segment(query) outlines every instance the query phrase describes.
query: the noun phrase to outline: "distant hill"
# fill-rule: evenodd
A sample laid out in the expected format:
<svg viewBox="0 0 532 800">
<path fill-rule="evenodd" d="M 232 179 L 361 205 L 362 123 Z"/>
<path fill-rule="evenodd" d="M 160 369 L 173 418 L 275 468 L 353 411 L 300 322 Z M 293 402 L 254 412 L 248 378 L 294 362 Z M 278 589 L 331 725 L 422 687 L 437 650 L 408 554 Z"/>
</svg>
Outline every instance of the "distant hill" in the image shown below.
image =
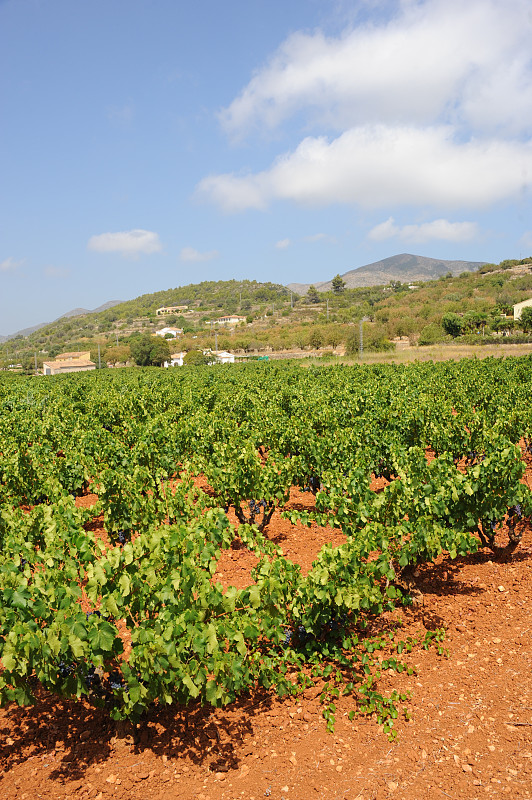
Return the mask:
<svg viewBox="0 0 532 800">
<path fill-rule="evenodd" d="M 99 313 L 122 303 L 124 301 L 108 301 L 95 309 L 91 310 L 81 308 L 77 308 L 67 312 L 54 320 L 52 321 L 55 322 L 60 319 Z M 7 341 L 19 335 L 25 337 L 52 323 L 49 321 L 32 326 L 18 331 L 12 334 L 5 336 L 0 336 L 0 343 Z"/>
<path fill-rule="evenodd" d="M 27 371 L 33 370 L 36 353 L 38 362 L 66 351 L 90 349 L 93 353 L 117 345 L 131 346 L 142 334 L 154 334 L 162 325 L 175 323 L 184 329 L 182 349 L 205 349 L 214 347 L 212 324 L 221 316 L 236 313 L 246 317 L 246 323 L 235 330 L 218 329 L 219 345 L 223 349 L 251 352 L 287 351 L 318 347 L 317 341 L 331 348 L 345 347 L 354 330 L 353 323 L 366 316 L 377 346 L 386 339 L 406 337 L 414 343 L 423 334 L 444 338 L 441 322 L 444 314 L 453 313 L 465 318 L 470 310 L 486 315 L 488 330 L 482 340 L 497 337 L 501 315 L 515 304 L 532 297 L 532 257 L 523 260 L 507 259 L 499 264 L 459 261 L 445 261 L 404 254 L 343 274 L 349 290 L 339 294 L 332 292 L 320 295 L 327 303 L 327 318 L 324 303 L 314 303 L 305 297 L 291 296 L 287 286 L 246 280 L 211 281 L 160 291 L 120 303 L 109 303 L 91 312 L 79 307 L 26 336 L 20 335 L 0 345 L 0 370 L 5 364 L 21 363 Z M 161 319 L 154 313 L 162 305 L 188 306 L 183 315 Z M 323 291 L 331 284 L 323 281 L 319 286 Z M 468 335 L 476 341 L 473 328 L 469 327 Z M 361 277 L 366 285 L 353 286 Z"/>
<path fill-rule="evenodd" d="M 99 333 L 107 332 L 116 337 L 118 323 L 122 332 L 127 329 L 131 333 L 141 327 L 151 330 L 150 325 L 155 322 L 155 312 L 158 307 L 166 305 L 183 305 L 189 308 L 188 316 L 207 317 L 218 317 L 222 312 L 247 314 L 257 307 L 275 306 L 279 310 L 283 304 L 290 306 L 290 292 L 284 285 L 267 282 L 258 282 L 254 280 L 230 280 L 226 281 L 208 281 L 142 295 L 132 300 L 122 301 L 110 301 L 91 311 L 84 308 L 76 308 L 62 315 L 52 322 L 42 323 L 0 338 L 0 346 L 20 336 L 20 347 L 10 346 L 10 352 L 36 346 L 32 343 L 35 333 L 39 339 L 39 351 L 45 351 L 50 346 L 67 350 L 66 341 L 74 342 L 76 346 Z"/>
<path fill-rule="evenodd" d="M 347 288 L 356 288 L 387 284 L 394 280 L 403 283 L 432 280 L 449 273 L 454 276 L 464 272 L 472 272 L 477 270 L 487 262 L 453 261 L 441 260 L 409 254 L 400 254 L 348 271 L 341 276 L 345 282 Z M 288 288 L 300 295 L 305 295 L 311 284 L 294 284 L 288 284 Z M 331 291 L 332 287 L 331 280 L 313 284 L 321 292 Z"/>
</svg>

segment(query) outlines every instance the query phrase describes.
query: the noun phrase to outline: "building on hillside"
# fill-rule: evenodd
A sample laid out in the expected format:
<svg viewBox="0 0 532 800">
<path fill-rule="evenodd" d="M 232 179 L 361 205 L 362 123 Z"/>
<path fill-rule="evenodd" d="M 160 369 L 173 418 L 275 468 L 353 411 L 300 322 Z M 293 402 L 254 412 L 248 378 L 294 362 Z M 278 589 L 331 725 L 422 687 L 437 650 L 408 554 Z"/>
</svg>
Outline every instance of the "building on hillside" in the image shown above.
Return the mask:
<svg viewBox="0 0 532 800">
<path fill-rule="evenodd" d="M 524 308 L 532 306 L 532 297 L 519 303 L 513 306 L 513 316 L 514 320 L 520 320 L 522 312 Z"/>
<path fill-rule="evenodd" d="M 220 351 L 215 354 L 217 359 L 218 363 L 235 363 L 235 355 L 227 351 Z"/>
<path fill-rule="evenodd" d="M 161 307 L 156 310 L 156 316 L 162 316 L 179 313 L 187 311 L 188 306 L 184 305 L 177 306 L 165 306 Z"/>
<path fill-rule="evenodd" d="M 59 354 L 54 360 L 43 362 L 43 375 L 54 375 L 73 372 L 88 371 L 96 369 L 96 364 L 90 358 L 90 351 L 79 351 L 75 352 L 68 352 Z"/>
<path fill-rule="evenodd" d="M 171 327 L 165 327 L 155 332 L 155 335 L 168 338 L 175 338 L 183 334 L 183 329 L 179 328 Z"/>
<path fill-rule="evenodd" d="M 227 351 L 213 351 L 210 349 L 203 349 L 203 355 L 210 356 L 212 360 L 211 364 L 216 364 L 235 363 L 235 355 Z"/>
<path fill-rule="evenodd" d="M 170 361 L 164 361 L 164 368 L 179 366 L 183 366 L 184 360 L 185 355 L 186 357 L 186 352 L 179 352 L 177 353 L 173 353 L 170 357 Z"/>
<path fill-rule="evenodd" d="M 227 326 L 235 326 L 242 323 L 246 323 L 246 317 L 234 314 L 220 317 L 215 320 L 208 321 L 206 324 L 208 326 L 218 325 Z"/>
</svg>

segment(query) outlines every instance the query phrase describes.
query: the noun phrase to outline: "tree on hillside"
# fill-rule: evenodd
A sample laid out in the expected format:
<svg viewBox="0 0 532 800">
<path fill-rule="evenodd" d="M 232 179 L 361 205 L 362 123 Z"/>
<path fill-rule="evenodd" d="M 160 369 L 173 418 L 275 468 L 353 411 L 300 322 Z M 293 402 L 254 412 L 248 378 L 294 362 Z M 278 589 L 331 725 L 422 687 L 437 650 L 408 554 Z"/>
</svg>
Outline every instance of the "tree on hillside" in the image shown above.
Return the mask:
<svg viewBox="0 0 532 800">
<path fill-rule="evenodd" d="M 334 350 L 342 341 L 345 337 L 345 333 L 343 329 L 338 325 L 331 325 L 327 327 L 325 334 L 327 344 L 332 346 Z"/>
<path fill-rule="evenodd" d="M 513 331 L 516 325 L 515 319 L 511 318 L 507 318 L 503 316 L 499 315 L 493 318 L 490 323 L 492 330 L 493 330 L 506 336 L 510 335 Z"/>
<path fill-rule="evenodd" d="M 345 290 L 346 284 L 338 273 L 332 280 L 331 285 L 332 283 L 332 289 L 335 294 L 340 294 Z"/>
<path fill-rule="evenodd" d="M 519 324 L 522 330 L 526 333 L 532 333 L 532 307 L 528 306 L 523 309 L 520 317 Z"/>
<path fill-rule="evenodd" d="M 309 344 L 311 348 L 315 349 L 319 349 L 323 345 L 324 339 L 323 331 L 317 327 L 313 327 L 310 334 L 309 339 Z"/>
<path fill-rule="evenodd" d="M 112 346 L 107 348 L 103 355 L 103 359 L 114 366 L 117 363 L 126 363 L 130 357 L 131 353 L 130 347 L 127 345 L 120 345 L 116 346 Z"/>
<path fill-rule="evenodd" d="M 471 332 L 479 332 L 480 329 L 483 332 L 488 319 L 487 314 L 483 312 L 475 311 L 471 310 L 466 313 L 463 318 L 463 328 Z"/>
<path fill-rule="evenodd" d="M 169 360 L 171 354 L 168 341 L 158 336 L 153 336 L 146 334 L 141 337 L 131 344 L 131 355 L 137 365 L 142 366 L 161 366 L 167 360 Z"/>
<path fill-rule="evenodd" d="M 452 313 L 448 313 L 443 315 L 441 323 L 442 328 L 446 333 L 454 338 L 461 335 L 463 331 L 463 325 L 462 318 L 458 314 Z"/>
<path fill-rule="evenodd" d="M 311 303 L 317 303 L 321 300 L 320 299 L 319 295 L 314 285 L 310 285 L 308 290 L 307 293 L 307 301 Z"/>
<path fill-rule="evenodd" d="M 497 303 L 496 307 L 499 312 L 503 314 L 508 315 L 512 314 L 513 310 L 513 298 L 505 293 L 504 295 L 500 295 L 497 299 Z"/>
<path fill-rule="evenodd" d="M 162 366 L 164 362 L 169 360 L 171 356 L 171 349 L 168 340 L 158 336 L 156 337 L 152 337 L 153 341 L 150 355 L 151 357 L 151 364 L 155 366 Z"/>
<path fill-rule="evenodd" d="M 199 350 L 190 350 L 185 356 L 183 360 L 183 365 L 194 366 L 209 365 L 215 362 L 215 356 L 212 354 L 205 354 Z"/>
<path fill-rule="evenodd" d="M 430 323 L 421 330 L 418 340 L 418 344 L 422 346 L 432 345 L 444 341 L 445 337 L 445 332 L 442 326 L 435 323 Z"/>
<path fill-rule="evenodd" d="M 131 355 L 136 364 L 140 366 L 147 366 L 151 364 L 151 355 L 152 337 L 148 335 L 144 335 L 131 344 Z"/>
</svg>

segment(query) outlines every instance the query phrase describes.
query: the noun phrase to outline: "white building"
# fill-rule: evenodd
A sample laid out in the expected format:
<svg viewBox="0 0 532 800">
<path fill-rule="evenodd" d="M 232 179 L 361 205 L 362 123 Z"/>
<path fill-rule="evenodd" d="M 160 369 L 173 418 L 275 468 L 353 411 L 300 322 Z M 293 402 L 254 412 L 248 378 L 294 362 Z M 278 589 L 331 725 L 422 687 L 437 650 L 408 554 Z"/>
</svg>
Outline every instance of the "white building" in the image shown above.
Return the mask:
<svg viewBox="0 0 532 800">
<path fill-rule="evenodd" d="M 186 352 L 180 352 L 171 354 L 170 361 L 164 361 L 164 368 L 179 366 L 183 366 L 184 360 L 185 355 L 186 357 Z"/>
<path fill-rule="evenodd" d="M 513 316 L 514 320 L 519 320 L 521 317 L 522 311 L 524 308 L 532 306 L 532 297 L 519 303 L 513 306 Z"/>
<path fill-rule="evenodd" d="M 172 338 L 176 338 L 178 336 L 183 334 L 183 329 L 179 328 L 169 327 L 165 327 L 155 332 L 155 335 L 163 337 L 171 336 Z"/>
<path fill-rule="evenodd" d="M 212 320 L 206 323 L 207 326 L 217 325 L 230 326 L 235 326 L 242 323 L 246 323 L 246 317 L 233 314 L 234 315 L 229 315 L 218 318 L 216 320 Z"/>
<path fill-rule="evenodd" d="M 216 355 L 218 363 L 235 363 L 235 355 L 227 351 L 219 351 Z"/>
<path fill-rule="evenodd" d="M 156 310 L 156 316 L 163 316 L 183 312 L 187 310 L 189 306 L 183 305 L 179 305 L 177 306 L 165 306 L 161 307 Z"/>
</svg>

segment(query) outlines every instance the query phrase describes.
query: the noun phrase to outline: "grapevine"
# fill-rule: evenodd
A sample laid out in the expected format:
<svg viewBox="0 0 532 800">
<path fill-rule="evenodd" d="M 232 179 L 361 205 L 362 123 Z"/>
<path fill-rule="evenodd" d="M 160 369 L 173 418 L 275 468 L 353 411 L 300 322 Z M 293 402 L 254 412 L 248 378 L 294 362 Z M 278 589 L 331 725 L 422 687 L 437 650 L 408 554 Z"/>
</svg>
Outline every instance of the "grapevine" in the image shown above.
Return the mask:
<svg viewBox="0 0 532 800">
<path fill-rule="evenodd" d="M 105 371 L 50 380 L 13 377 L 0 384 L 0 702 L 32 703 L 40 686 L 62 696 L 88 699 L 117 719 L 139 720 L 153 705 L 198 702 L 219 706 L 261 686 L 283 695 L 297 693 L 319 679 L 325 722 L 332 730 L 338 698 L 345 693 L 357 699 L 355 713 L 373 714 L 390 735 L 406 694 L 380 695 L 377 676 L 382 669 L 407 670 L 387 639 L 362 636 L 365 624 L 395 606 L 409 603 L 413 569 L 446 553 L 453 559 L 486 547 L 497 550 L 504 534 L 508 553 L 517 546 L 532 514 L 531 491 L 522 481 L 525 468 L 520 443 L 529 454 L 532 428 L 530 358 L 401 367 L 333 367 L 305 370 L 293 365 L 235 365 L 232 370 Z M 345 544 L 323 547 L 306 575 L 267 535 L 275 513 L 311 529 L 314 523 L 342 531 Z M 236 540 L 257 557 L 248 587 L 223 587 L 215 578 L 221 556 Z M 308 507 L 286 507 L 294 486 L 312 495 Z M 400 650 L 433 644 L 444 654 L 441 631 L 422 642 L 404 642 Z M 101 515 L 107 535 L 96 538 L 90 524 Z M 85 508 L 78 498 L 94 493 L 96 504 Z"/>
</svg>

